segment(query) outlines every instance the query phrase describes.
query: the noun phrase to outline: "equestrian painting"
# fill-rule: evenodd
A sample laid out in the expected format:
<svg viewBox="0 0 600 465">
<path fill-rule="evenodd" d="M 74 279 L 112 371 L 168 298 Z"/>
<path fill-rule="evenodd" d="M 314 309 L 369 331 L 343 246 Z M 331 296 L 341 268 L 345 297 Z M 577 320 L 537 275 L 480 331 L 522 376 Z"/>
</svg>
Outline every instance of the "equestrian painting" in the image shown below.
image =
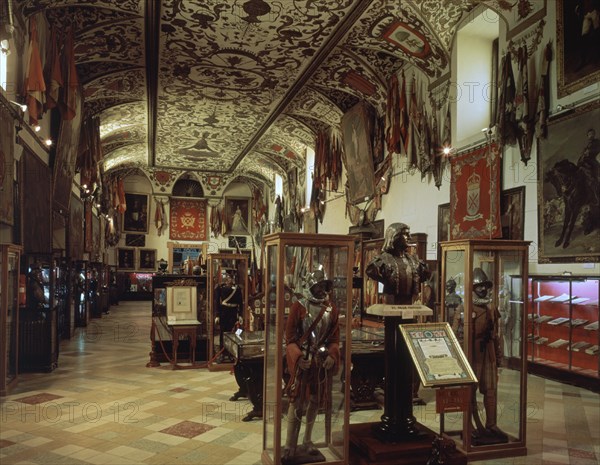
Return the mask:
<svg viewBox="0 0 600 465">
<path fill-rule="evenodd" d="M 600 104 L 595 102 L 579 108 L 567 115 L 553 121 L 548 127 L 548 139 L 540 141 L 538 158 L 539 181 L 538 185 L 539 215 L 538 221 L 539 239 L 539 262 L 595 262 L 600 260 Z"/>
</svg>

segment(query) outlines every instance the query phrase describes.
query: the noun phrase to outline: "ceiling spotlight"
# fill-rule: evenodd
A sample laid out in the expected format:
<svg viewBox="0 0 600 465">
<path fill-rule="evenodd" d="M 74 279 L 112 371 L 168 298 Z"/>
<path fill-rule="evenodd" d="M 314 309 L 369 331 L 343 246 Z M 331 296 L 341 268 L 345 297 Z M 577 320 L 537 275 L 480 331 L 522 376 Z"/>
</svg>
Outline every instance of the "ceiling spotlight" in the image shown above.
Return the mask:
<svg viewBox="0 0 600 465">
<path fill-rule="evenodd" d="M 46 146 L 50 147 L 53 143 L 54 142 L 50 139 L 46 139 L 45 142 Z"/>
<path fill-rule="evenodd" d="M 9 101 L 14 104 L 20 108 L 22 112 L 25 112 L 27 109 L 27 105 L 17 102 L 13 101 Z"/>
<path fill-rule="evenodd" d="M 443 154 L 445 155 L 449 155 L 452 149 L 450 149 L 452 148 L 451 147 L 447 147 L 447 146 L 443 148 Z"/>
<path fill-rule="evenodd" d="M 35 132 L 39 132 L 41 130 L 41 126 L 40 125 L 36 125 L 34 128 Z"/>
</svg>

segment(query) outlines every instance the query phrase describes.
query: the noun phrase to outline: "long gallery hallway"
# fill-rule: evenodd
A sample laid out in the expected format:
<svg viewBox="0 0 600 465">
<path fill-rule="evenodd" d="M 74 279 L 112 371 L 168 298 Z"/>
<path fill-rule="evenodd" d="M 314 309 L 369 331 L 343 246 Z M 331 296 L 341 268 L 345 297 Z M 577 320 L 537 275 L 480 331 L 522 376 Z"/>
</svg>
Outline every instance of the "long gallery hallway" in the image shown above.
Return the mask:
<svg viewBox="0 0 600 465">
<path fill-rule="evenodd" d="M 227 400 L 238 389 L 234 377 L 229 371 L 211 372 L 205 369 L 170 370 L 168 363 L 156 368 L 146 368 L 150 346 L 150 302 L 123 302 L 100 319 L 91 320 L 87 328 L 80 328 L 72 339 L 61 343 L 58 369 L 49 374 L 21 374 L 17 385 L 10 395 L 1 399 L 0 438 L 0 464 L 5 465 L 27 464 L 66 465 L 103 464 L 109 465 L 154 464 L 252 465 L 261 463 L 262 425 L 261 421 L 241 422 L 242 417 L 251 410 L 251 403 L 244 399 L 234 402 Z M 476 464 L 593 465 L 600 463 L 600 396 L 596 393 L 529 375 L 528 382 L 528 413 L 527 436 L 528 456 L 472 462 Z M 376 421 L 382 410 L 351 412 L 352 422 Z M 427 411 L 415 409 L 418 422 Z M 436 409 L 433 405 L 427 405 L 424 410 Z"/>
</svg>

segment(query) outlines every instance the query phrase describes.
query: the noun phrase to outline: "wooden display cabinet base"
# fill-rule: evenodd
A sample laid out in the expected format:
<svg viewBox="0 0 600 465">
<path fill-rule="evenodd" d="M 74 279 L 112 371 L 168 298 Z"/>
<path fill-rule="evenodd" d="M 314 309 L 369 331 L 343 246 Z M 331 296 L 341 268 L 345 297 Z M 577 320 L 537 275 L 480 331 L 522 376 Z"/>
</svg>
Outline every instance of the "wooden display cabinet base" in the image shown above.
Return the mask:
<svg viewBox="0 0 600 465">
<path fill-rule="evenodd" d="M 436 433 L 420 424 L 417 425 L 420 434 L 413 438 L 407 438 L 400 442 L 390 443 L 379 441 L 372 432 L 377 423 L 350 424 L 350 465 L 412 465 L 418 463 L 426 464 L 431 455 L 434 441 L 437 437 Z M 466 455 L 455 449 L 451 449 L 443 461 L 444 465 L 464 465 L 468 462 Z"/>
</svg>

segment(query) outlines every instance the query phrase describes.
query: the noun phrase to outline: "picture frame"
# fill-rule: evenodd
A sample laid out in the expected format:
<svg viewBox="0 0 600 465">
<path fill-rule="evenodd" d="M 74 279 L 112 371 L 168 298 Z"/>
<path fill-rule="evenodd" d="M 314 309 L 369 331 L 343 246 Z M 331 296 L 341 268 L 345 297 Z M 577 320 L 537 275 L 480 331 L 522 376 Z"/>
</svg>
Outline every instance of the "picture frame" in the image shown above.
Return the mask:
<svg viewBox="0 0 600 465">
<path fill-rule="evenodd" d="M 147 234 L 149 229 L 149 223 L 148 219 L 149 215 L 149 197 L 147 194 L 125 193 L 126 206 L 126 210 L 123 214 L 122 222 L 123 226 L 123 232 L 143 233 Z"/>
<path fill-rule="evenodd" d="M 125 245 L 129 247 L 145 247 L 145 238 L 146 238 L 145 234 L 126 234 L 125 237 Z"/>
<path fill-rule="evenodd" d="M 250 203 L 248 198 L 234 197 L 227 197 L 225 200 L 225 208 L 228 234 L 242 235 L 246 234 L 250 234 Z"/>
<path fill-rule="evenodd" d="M 557 86 L 558 98 L 562 98 L 578 90 L 600 81 L 600 60 L 595 60 L 594 54 L 598 54 L 598 46 L 593 37 L 598 35 L 593 33 L 594 27 L 590 23 L 588 27 L 589 33 L 583 35 L 584 21 L 594 21 L 589 17 L 585 16 L 581 6 L 577 8 L 580 2 L 574 2 L 570 0 L 557 0 L 556 4 L 557 58 Z M 596 15 L 600 15 L 600 11 L 596 10 Z"/>
<path fill-rule="evenodd" d="M 375 193 L 375 182 L 372 141 L 373 118 L 366 103 L 361 102 L 349 109 L 343 116 L 341 121 L 342 135 L 344 147 L 344 162 L 347 169 L 348 193 L 348 202 L 355 205 L 373 197 Z"/>
<path fill-rule="evenodd" d="M 439 247 L 439 243 L 450 240 L 450 202 L 438 205 L 437 241 Z"/>
<path fill-rule="evenodd" d="M 443 323 L 409 324 L 400 324 L 399 328 L 408 348 L 410 354 L 419 375 L 422 385 L 427 387 L 461 385 L 478 383 L 478 381 L 462 349 L 460 344 L 448 322 Z"/>
<path fill-rule="evenodd" d="M 187 320 L 197 320 L 197 286 L 170 286 L 166 288 L 167 290 L 167 322 Z"/>
<path fill-rule="evenodd" d="M 152 270 L 152 271 L 156 270 L 157 253 L 157 249 L 138 249 L 139 251 L 138 269 L 141 270 Z"/>
<path fill-rule="evenodd" d="M 597 159 L 600 148 L 600 102 L 596 101 L 578 107 L 573 111 L 550 120 L 548 126 L 548 137 L 539 141 L 538 155 L 538 262 L 543 263 L 559 263 L 596 262 L 600 261 L 600 250 L 597 246 L 600 223 L 597 219 L 599 187 L 598 177 L 593 175 L 594 163 Z M 565 196 L 561 195 L 564 188 Z"/>
<path fill-rule="evenodd" d="M 247 236 L 237 236 L 231 235 L 229 236 L 228 237 L 228 247 L 230 248 L 237 249 L 238 247 L 241 249 L 245 249 L 247 246 Z"/>
<path fill-rule="evenodd" d="M 135 250 L 137 249 L 131 248 L 117 248 L 117 265 L 119 270 L 135 270 Z"/>
<path fill-rule="evenodd" d="M 525 199 L 525 185 L 501 191 L 500 208 L 500 219 L 502 231 L 502 239 L 519 240 L 524 240 Z"/>
</svg>

